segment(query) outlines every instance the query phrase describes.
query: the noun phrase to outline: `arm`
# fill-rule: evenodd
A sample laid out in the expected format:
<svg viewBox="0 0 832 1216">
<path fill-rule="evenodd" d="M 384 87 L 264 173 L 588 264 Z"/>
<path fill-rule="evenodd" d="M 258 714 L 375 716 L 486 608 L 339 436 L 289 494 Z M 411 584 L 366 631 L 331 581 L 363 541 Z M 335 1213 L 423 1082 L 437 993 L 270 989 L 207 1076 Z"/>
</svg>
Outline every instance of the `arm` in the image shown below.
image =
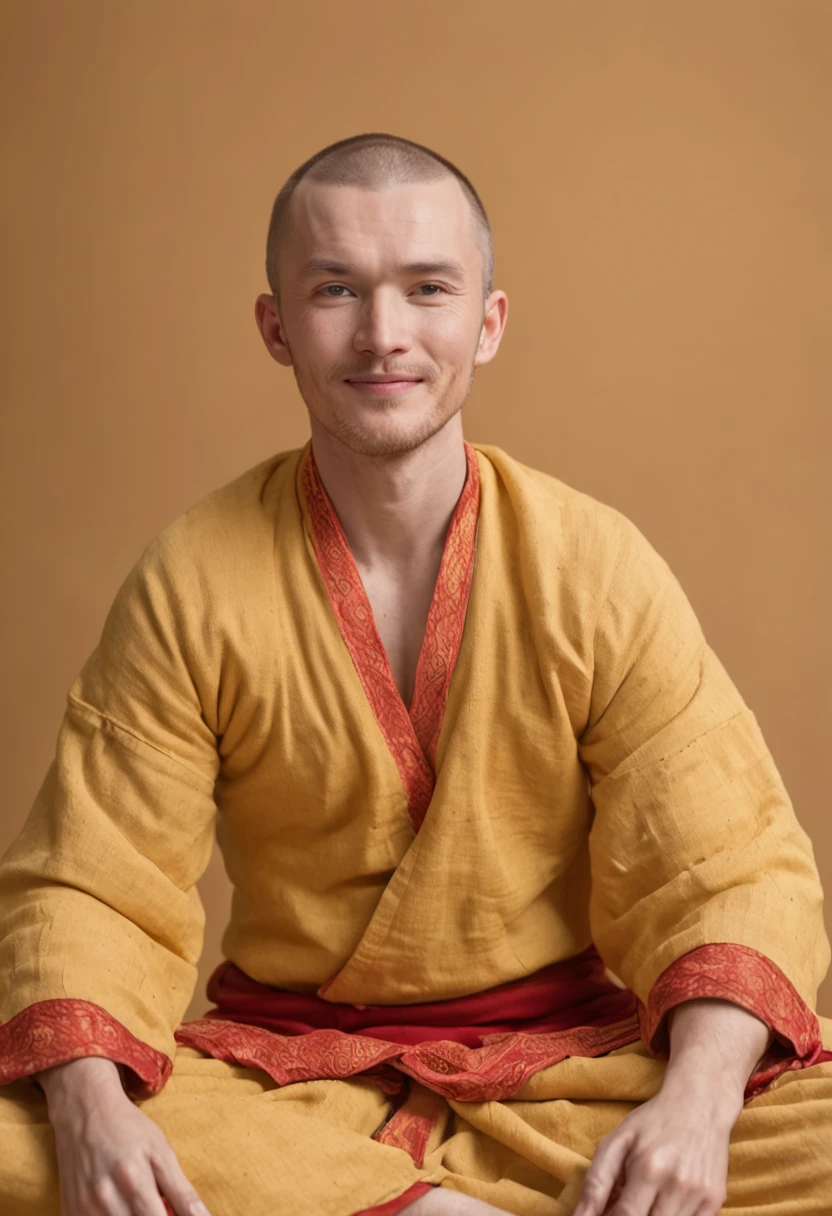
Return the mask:
<svg viewBox="0 0 832 1216">
<path fill-rule="evenodd" d="M 161 1196 L 166 1196 L 177 1216 L 211 1216 L 184 1174 L 160 1129 L 126 1097 L 117 1066 L 104 1058 L 83 1058 L 47 1070 L 37 1075 L 46 1096 L 55 1142 L 61 1188 L 61 1211 L 67 1216 L 86 1216 L 90 1211 L 113 1212 L 141 1212 L 143 1216 L 166 1216 Z"/>
<path fill-rule="evenodd" d="M 589 775 L 595 812 L 589 837 L 592 878 L 590 917 L 594 940 L 607 965 L 639 998 L 644 1041 L 654 1055 L 667 1057 L 666 1021 L 669 1010 L 683 1000 L 711 997 L 735 1002 L 769 1023 L 782 1043 L 791 1043 L 797 1056 L 811 1062 L 820 1034 L 812 1006 L 831 957 L 822 917 L 823 896 L 812 850 L 754 716 L 706 640 L 691 605 L 667 565 L 632 524 L 622 518 L 615 559 L 596 624 L 591 702 L 578 748 Z"/>
<path fill-rule="evenodd" d="M 683 1102 L 697 1095 L 694 1105 L 713 1103 L 733 1125 L 742 1110 L 746 1086 L 757 1065 L 772 1043 L 774 1035 L 770 1028 L 757 1017 L 736 1005 L 722 1000 L 700 999 L 681 1003 L 672 1010 L 669 1019 L 670 1055 L 662 1088 L 670 1098 Z"/>
<path fill-rule="evenodd" d="M 205 917 L 195 885 L 211 858 L 215 817 L 214 784 L 220 762 L 211 719 L 212 656 L 200 645 L 204 591 L 193 584 L 190 556 L 168 539 L 157 539 L 145 551 L 116 594 L 98 644 L 70 688 L 53 758 L 24 826 L 0 863 L 0 971 L 15 978 L 0 989 L 0 1085 L 79 1057 L 101 1055 L 127 1067 L 130 1089 L 158 1092 L 169 1074 L 176 1029 L 194 991 Z"/>
<path fill-rule="evenodd" d="M 612 1196 L 634 1214 L 648 1213 L 656 1201 L 683 1215 L 716 1216 L 725 1201 L 730 1134 L 743 1108 L 745 1085 L 773 1038 L 773 1032 L 756 1016 L 726 1001 L 702 999 L 681 1003 L 669 1014 L 670 1056 L 660 1093 L 637 1108 L 616 1130 L 601 1141 L 586 1176 L 581 1198 L 573 1216 L 602 1216 Z"/>
<path fill-rule="evenodd" d="M 0 1084 L 36 1075 L 44 1090 L 55 1133 L 65 1210 L 71 1215 L 99 1209 L 91 1189 L 98 1180 L 105 1189 L 130 1187 L 133 1172 L 148 1194 L 144 1211 L 163 1213 L 159 1185 L 184 1215 L 186 1183 L 154 1124 L 131 1102 L 122 1085 L 141 1095 L 159 1091 L 171 1071 L 175 1032 L 193 992 L 204 918 L 195 884 L 211 856 L 215 810 L 213 792 L 218 763 L 216 735 L 211 722 L 211 659 L 196 642 L 204 596 L 191 583 L 188 554 L 175 546 L 175 536 L 152 542 L 121 587 L 108 614 L 99 644 L 70 688 L 55 755 L 23 829 L 0 864 L 0 970 L 13 978 L 0 991 Z"/>
<path fill-rule="evenodd" d="M 729 1133 L 746 1100 L 784 1068 L 812 1064 L 821 1049 L 818 1023 L 811 1006 L 830 957 L 822 919 L 822 894 L 812 852 L 754 717 L 706 640 L 689 602 L 667 566 L 630 521 L 621 520 L 618 550 L 596 625 L 591 706 L 578 746 L 589 775 L 595 814 L 590 833 L 592 876 L 590 917 L 595 943 L 611 970 L 637 994 L 643 1041 L 651 1055 L 669 1060 L 661 1092 L 630 1114 L 611 1136 L 602 1141 L 587 1177 L 578 1216 L 595 1216 L 618 1186 L 629 1216 L 643 1216 L 654 1201 L 682 1213 L 716 1213 L 725 1187 Z"/>
</svg>

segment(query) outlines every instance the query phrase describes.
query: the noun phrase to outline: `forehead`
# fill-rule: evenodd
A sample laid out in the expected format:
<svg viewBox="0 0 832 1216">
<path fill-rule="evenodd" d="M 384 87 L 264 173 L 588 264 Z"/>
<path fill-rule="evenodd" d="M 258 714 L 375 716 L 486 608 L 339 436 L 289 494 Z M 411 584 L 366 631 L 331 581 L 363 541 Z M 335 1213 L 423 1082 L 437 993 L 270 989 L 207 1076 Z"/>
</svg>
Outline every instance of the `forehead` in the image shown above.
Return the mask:
<svg viewBox="0 0 832 1216">
<path fill-rule="evenodd" d="M 472 208 L 455 177 L 451 176 L 427 182 L 399 183 L 379 190 L 306 180 L 300 182 L 290 201 L 287 250 L 290 260 L 296 264 L 321 253 L 349 255 L 351 259 L 372 260 L 423 254 L 446 254 L 464 261 L 477 257 Z"/>
</svg>

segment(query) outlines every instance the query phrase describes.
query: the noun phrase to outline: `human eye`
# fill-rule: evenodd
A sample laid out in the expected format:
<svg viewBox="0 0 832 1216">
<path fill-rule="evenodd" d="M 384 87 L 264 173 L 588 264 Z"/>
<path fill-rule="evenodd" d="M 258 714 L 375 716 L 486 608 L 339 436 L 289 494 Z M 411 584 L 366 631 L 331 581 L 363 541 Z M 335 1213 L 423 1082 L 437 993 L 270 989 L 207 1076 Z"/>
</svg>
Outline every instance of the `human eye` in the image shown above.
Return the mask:
<svg viewBox="0 0 832 1216">
<path fill-rule="evenodd" d="M 325 294 L 327 294 L 333 290 L 339 291 L 348 291 L 344 284 L 329 284 L 320 289 Z M 340 295 L 330 295 L 329 298 L 345 298 L 339 294 Z"/>
<path fill-rule="evenodd" d="M 439 284 L 434 283 L 430 284 L 426 284 L 420 285 L 419 291 L 425 290 L 425 288 L 429 289 L 433 288 L 438 292 L 446 292 L 446 289 Z"/>
</svg>

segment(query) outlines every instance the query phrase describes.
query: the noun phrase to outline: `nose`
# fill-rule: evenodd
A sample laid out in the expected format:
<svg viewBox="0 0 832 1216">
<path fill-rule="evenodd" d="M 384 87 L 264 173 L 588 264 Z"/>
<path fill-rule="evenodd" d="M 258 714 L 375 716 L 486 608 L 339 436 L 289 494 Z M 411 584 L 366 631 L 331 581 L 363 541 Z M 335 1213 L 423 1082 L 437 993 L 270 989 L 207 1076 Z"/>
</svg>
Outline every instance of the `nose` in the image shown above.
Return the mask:
<svg viewBox="0 0 832 1216">
<path fill-rule="evenodd" d="M 353 338 L 353 346 L 358 353 L 383 358 L 391 354 L 410 351 L 412 344 L 407 303 L 394 292 L 385 292 L 380 290 L 367 295 L 358 314 L 357 326 Z"/>
</svg>

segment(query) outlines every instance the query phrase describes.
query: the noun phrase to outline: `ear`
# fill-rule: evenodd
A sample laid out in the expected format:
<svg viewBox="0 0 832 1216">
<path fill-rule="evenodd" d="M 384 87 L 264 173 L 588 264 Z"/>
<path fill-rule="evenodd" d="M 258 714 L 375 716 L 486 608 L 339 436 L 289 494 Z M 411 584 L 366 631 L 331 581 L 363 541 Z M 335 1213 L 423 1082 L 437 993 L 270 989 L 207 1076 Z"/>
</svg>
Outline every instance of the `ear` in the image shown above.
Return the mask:
<svg viewBox="0 0 832 1216">
<path fill-rule="evenodd" d="M 279 363 L 285 366 L 291 366 L 293 361 L 289 347 L 286 340 L 276 301 L 273 295 L 266 293 L 260 293 L 255 302 L 255 317 L 258 329 L 271 356 Z"/>
<path fill-rule="evenodd" d="M 506 326 L 508 310 L 508 297 L 504 291 L 493 291 L 486 300 L 485 314 L 482 324 L 473 366 L 478 366 L 490 362 L 496 354 Z"/>
</svg>

